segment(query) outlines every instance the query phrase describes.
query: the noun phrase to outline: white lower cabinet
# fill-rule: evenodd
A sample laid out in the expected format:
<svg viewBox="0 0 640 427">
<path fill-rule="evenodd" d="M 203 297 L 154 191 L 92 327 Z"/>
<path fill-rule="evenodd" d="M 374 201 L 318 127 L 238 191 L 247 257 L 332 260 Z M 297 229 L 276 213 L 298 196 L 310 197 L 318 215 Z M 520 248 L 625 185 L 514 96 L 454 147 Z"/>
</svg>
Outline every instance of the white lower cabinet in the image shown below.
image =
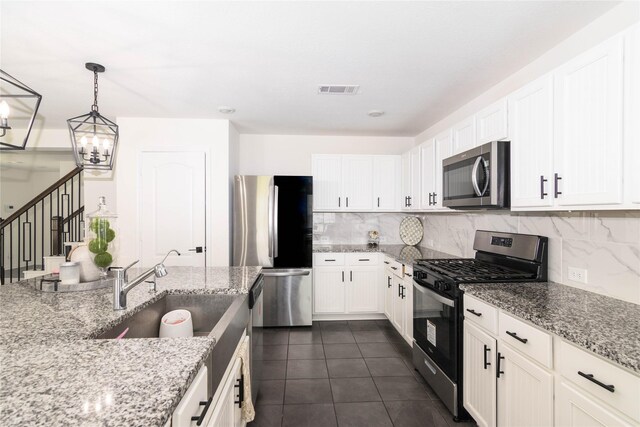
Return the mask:
<svg viewBox="0 0 640 427">
<path fill-rule="evenodd" d="M 198 417 L 204 409 L 202 402 L 206 403 L 208 399 L 207 384 L 208 371 L 206 366 L 203 366 L 198 373 L 185 394 L 176 408 L 171 418 L 171 425 L 174 427 L 184 427 L 191 426 L 192 417 Z"/>
<path fill-rule="evenodd" d="M 393 311 L 392 315 L 391 322 L 401 335 L 404 335 L 406 312 L 405 302 L 402 296 L 403 282 L 401 278 L 394 276 L 393 281 Z"/>
<path fill-rule="evenodd" d="M 463 344 L 464 348 L 463 385 L 463 405 L 480 427 L 496 426 L 496 402 L 497 398 L 496 389 L 496 374 L 494 361 L 497 347 L 496 339 L 470 322 L 465 320 L 464 325 Z"/>
<path fill-rule="evenodd" d="M 379 290 L 377 285 L 379 278 L 379 269 L 377 266 L 373 267 L 369 266 L 357 266 L 349 268 L 349 280 L 347 283 L 347 311 L 350 313 L 374 313 L 379 312 Z"/>
<path fill-rule="evenodd" d="M 613 411 L 607 408 L 589 395 L 565 380 L 561 379 L 557 383 L 555 395 L 555 400 L 556 426 L 563 427 L 610 427 L 633 426 L 634 424 L 626 421 L 620 417 Z"/>
<path fill-rule="evenodd" d="M 221 384 L 222 392 L 219 400 L 214 408 L 206 427 L 239 427 L 247 424 L 242 420 L 241 413 L 241 406 L 237 402 L 238 396 L 238 387 L 242 385 L 242 362 L 238 357 L 234 362 L 231 369 L 230 375 L 228 375 L 224 384 Z"/>
<path fill-rule="evenodd" d="M 497 403 L 498 425 L 503 426 L 553 426 L 553 374 L 511 348 L 508 344 L 500 343 L 498 345 L 498 357 L 496 369 L 499 369 L 497 385 Z"/>
<path fill-rule="evenodd" d="M 313 269 L 314 305 L 314 313 L 345 313 L 345 274 L 344 267 L 316 267 Z"/>
<path fill-rule="evenodd" d="M 389 268 L 385 268 L 384 278 L 384 313 L 387 318 L 391 319 L 393 315 L 393 306 L 394 300 L 393 296 L 394 282 L 393 277 L 395 276 Z"/>
<path fill-rule="evenodd" d="M 395 260 L 389 257 L 385 257 L 384 262 L 385 267 L 383 277 L 384 313 L 389 320 L 401 336 L 406 340 L 409 345 L 413 346 L 413 274 L 412 267 L 406 264 L 402 264 Z"/>
<path fill-rule="evenodd" d="M 407 265 L 404 266 L 403 289 L 401 296 L 404 301 L 405 314 L 405 320 L 404 329 L 402 334 L 406 341 L 413 347 L 413 269 Z"/>
</svg>

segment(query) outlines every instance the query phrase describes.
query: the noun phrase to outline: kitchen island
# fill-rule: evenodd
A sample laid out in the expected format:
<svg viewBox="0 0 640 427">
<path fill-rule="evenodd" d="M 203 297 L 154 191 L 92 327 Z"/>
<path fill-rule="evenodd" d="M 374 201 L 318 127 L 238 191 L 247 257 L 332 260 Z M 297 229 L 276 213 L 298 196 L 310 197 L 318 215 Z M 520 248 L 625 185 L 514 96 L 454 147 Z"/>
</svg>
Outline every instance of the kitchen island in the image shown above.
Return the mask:
<svg viewBox="0 0 640 427">
<path fill-rule="evenodd" d="M 35 289 L 39 278 L 19 282 L 0 287 L 0 297 L 3 307 L 0 317 L 0 426 L 23 425 L 91 425 L 120 426 L 131 425 L 164 426 L 217 342 L 215 336 L 189 338 L 100 340 L 96 337 L 168 294 L 219 294 L 246 295 L 261 271 L 261 267 L 168 267 L 168 276 L 157 279 L 157 291 L 150 291 L 146 284 L 141 284 L 128 294 L 128 309 L 115 311 L 112 306 L 112 289 L 69 293 L 43 293 Z M 131 278 L 144 271 L 131 269 Z"/>
</svg>

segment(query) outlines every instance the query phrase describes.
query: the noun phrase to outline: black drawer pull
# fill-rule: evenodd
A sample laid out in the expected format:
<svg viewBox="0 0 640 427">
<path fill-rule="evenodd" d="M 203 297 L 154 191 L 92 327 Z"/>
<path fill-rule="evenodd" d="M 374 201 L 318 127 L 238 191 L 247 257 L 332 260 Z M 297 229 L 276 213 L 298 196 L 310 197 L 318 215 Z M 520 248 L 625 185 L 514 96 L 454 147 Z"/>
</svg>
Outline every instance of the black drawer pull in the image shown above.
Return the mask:
<svg viewBox="0 0 640 427">
<path fill-rule="evenodd" d="M 491 349 L 486 345 L 484 345 L 484 369 L 486 370 L 488 366 L 492 365 L 491 364 L 488 360 L 488 356 L 487 358 L 488 353 Z"/>
<path fill-rule="evenodd" d="M 335 259 L 325 259 L 326 262 L 334 262 L 337 260 Z"/>
<path fill-rule="evenodd" d="M 357 261 L 370 261 L 370 259 L 360 259 Z"/>
<path fill-rule="evenodd" d="M 392 277 L 388 276 L 388 288 L 391 288 L 392 284 L 391 283 L 391 278 Z"/>
<path fill-rule="evenodd" d="M 240 375 L 242 377 L 237 379 L 237 384 L 233 386 L 238 389 L 238 401 L 234 400 L 234 404 L 238 404 L 238 408 L 242 408 L 243 403 L 244 399 L 244 375 Z"/>
<path fill-rule="evenodd" d="M 201 406 L 205 405 L 204 406 L 203 410 L 199 416 L 193 416 L 191 417 L 191 421 L 196 421 L 196 425 L 199 426 L 203 423 L 206 414 L 212 402 L 212 400 L 213 396 L 208 399 L 208 401 L 200 401 L 199 404 Z"/>
<path fill-rule="evenodd" d="M 390 262 L 386 261 L 383 262 L 386 264 L 390 264 Z"/>
<path fill-rule="evenodd" d="M 612 393 L 616 391 L 614 385 L 608 385 L 603 383 L 596 379 L 595 379 L 593 374 L 586 374 L 578 370 L 578 374 L 583 377 L 596 384 L 607 390 Z"/>
<path fill-rule="evenodd" d="M 501 360 L 505 359 L 504 358 L 504 356 L 502 356 L 500 352 L 498 352 L 497 357 L 497 378 L 500 378 L 500 374 L 504 374 L 504 371 L 501 370 Z"/>
<path fill-rule="evenodd" d="M 397 270 L 399 268 L 391 266 L 390 268 L 394 270 Z"/>
<path fill-rule="evenodd" d="M 411 277 L 412 277 L 412 274 L 408 273 L 405 273 L 406 276 Z"/>
<path fill-rule="evenodd" d="M 507 335 L 508 335 L 525 344 L 528 342 L 528 339 L 522 338 L 518 336 L 517 337 L 517 333 L 508 331 L 506 331 Z"/>
<path fill-rule="evenodd" d="M 476 316 L 480 317 L 482 314 L 483 313 L 479 313 L 472 309 L 467 309 L 465 310 Z"/>
</svg>

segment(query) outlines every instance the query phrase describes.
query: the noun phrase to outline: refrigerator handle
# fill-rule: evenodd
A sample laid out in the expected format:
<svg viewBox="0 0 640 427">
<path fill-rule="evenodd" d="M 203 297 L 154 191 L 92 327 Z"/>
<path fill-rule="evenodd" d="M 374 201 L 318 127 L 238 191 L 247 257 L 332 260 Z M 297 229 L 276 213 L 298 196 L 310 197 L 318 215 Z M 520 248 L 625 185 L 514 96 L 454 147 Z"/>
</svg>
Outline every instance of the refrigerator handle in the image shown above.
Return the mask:
<svg viewBox="0 0 640 427">
<path fill-rule="evenodd" d="M 279 189 L 277 185 L 274 185 L 274 190 L 273 223 L 273 257 L 276 258 L 278 257 L 278 207 Z"/>
<path fill-rule="evenodd" d="M 274 220 L 274 208 L 275 190 L 275 186 L 271 185 L 269 189 L 268 204 L 268 257 L 271 258 L 273 257 L 273 242 Z"/>
</svg>

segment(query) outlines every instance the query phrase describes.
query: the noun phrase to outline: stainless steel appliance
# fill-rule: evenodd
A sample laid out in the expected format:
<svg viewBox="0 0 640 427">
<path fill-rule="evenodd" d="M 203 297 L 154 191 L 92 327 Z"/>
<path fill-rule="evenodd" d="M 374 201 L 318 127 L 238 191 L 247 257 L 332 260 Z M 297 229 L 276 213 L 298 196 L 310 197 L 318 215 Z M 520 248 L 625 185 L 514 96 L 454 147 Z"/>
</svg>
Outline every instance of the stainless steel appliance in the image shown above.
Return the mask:
<svg viewBox="0 0 640 427">
<path fill-rule="evenodd" d="M 443 206 L 458 209 L 490 209 L 508 208 L 510 204 L 510 157 L 508 141 L 493 141 L 443 160 Z"/>
<path fill-rule="evenodd" d="M 248 297 L 251 314 L 249 331 L 251 344 L 250 362 L 251 376 L 251 383 L 252 401 L 256 402 L 262 369 L 263 351 L 263 295 L 264 277 L 261 275 L 256 281 L 250 290 Z"/>
<path fill-rule="evenodd" d="M 263 289 L 264 307 L 263 326 L 309 326 L 312 322 L 312 227 L 313 220 L 312 197 L 312 176 L 236 176 L 234 182 L 233 245 L 233 266 L 263 266 L 264 285 Z"/>
<path fill-rule="evenodd" d="M 414 365 L 457 419 L 468 416 L 462 405 L 463 333 L 464 310 L 462 292 L 457 285 L 464 283 L 534 282 L 547 280 L 547 264 L 548 238 L 540 236 L 484 231 L 476 231 L 473 248 L 477 251 L 474 259 L 447 259 L 419 260 L 414 263 L 413 329 L 414 333 L 413 360 Z"/>
</svg>

